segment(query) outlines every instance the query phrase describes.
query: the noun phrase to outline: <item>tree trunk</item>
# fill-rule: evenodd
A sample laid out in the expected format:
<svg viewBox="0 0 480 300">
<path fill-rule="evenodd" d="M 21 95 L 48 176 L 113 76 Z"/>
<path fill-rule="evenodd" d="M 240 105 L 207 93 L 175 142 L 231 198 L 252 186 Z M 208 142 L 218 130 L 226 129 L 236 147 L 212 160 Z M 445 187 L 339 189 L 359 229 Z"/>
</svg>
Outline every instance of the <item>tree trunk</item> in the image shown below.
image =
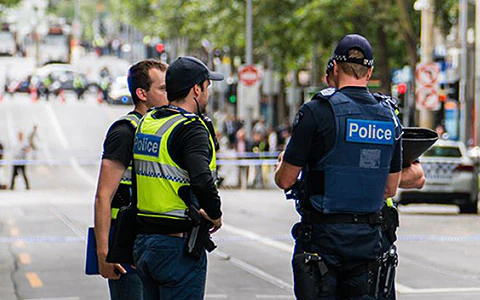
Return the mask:
<svg viewBox="0 0 480 300">
<path fill-rule="evenodd" d="M 388 54 L 387 37 L 384 28 L 382 24 L 378 24 L 377 31 L 377 40 L 379 47 L 375 50 L 377 50 L 377 55 L 376 55 L 378 63 L 376 64 L 380 74 L 381 84 L 380 91 L 386 94 L 390 94 L 391 79 L 390 76 L 390 69 L 388 65 L 388 59 L 389 55 Z"/>
<path fill-rule="evenodd" d="M 398 15 L 400 27 L 400 33 L 402 37 L 406 44 L 409 65 L 414 71 L 416 66 L 417 60 L 417 37 L 412 26 L 409 13 L 409 8 L 411 4 L 409 0 L 396 0 L 397 5 L 399 13 Z"/>
</svg>

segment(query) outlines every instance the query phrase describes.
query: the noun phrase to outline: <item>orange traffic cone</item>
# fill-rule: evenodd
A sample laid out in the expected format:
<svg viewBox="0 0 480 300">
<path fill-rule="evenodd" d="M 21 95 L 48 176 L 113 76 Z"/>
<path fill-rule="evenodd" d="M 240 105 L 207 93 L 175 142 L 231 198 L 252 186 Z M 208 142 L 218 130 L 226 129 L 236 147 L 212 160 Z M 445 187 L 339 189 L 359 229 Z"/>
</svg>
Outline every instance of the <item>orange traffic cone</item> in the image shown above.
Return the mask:
<svg viewBox="0 0 480 300">
<path fill-rule="evenodd" d="M 3 102 L 4 98 L 4 94 L 2 92 L 0 95 L 0 103 Z"/>
<path fill-rule="evenodd" d="M 38 100 L 38 92 L 36 87 L 32 87 L 30 90 L 30 97 L 33 102 L 37 102 Z"/>
</svg>

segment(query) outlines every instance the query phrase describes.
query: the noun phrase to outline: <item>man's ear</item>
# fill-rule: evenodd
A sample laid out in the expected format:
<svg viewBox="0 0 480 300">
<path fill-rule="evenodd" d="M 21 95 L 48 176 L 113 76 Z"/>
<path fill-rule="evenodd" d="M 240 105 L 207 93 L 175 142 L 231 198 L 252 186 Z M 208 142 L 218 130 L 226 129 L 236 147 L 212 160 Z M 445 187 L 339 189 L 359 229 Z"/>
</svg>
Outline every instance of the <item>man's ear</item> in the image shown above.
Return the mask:
<svg viewBox="0 0 480 300">
<path fill-rule="evenodd" d="M 194 94 L 195 96 L 199 96 L 201 92 L 201 90 L 199 84 L 195 84 L 197 85 L 194 85 L 193 90 L 194 90 Z"/>
<path fill-rule="evenodd" d="M 374 67 L 371 67 L 367 73 L 366 79 L 368 80 L 366 81 L 369 81 L 373 73 L 373 71 Z"/>
<path fill-rule="evenodd" d="M 334 75 L 334 76 L 338 75 L 338 71 L 339 67 L 336 61 L 334 60 L 333 62 L 334 66 L 332 70 L 332 75 Z"/>
<path fill-rule="evenodd" d="M 147 97 L 146 92 L 145 90 L 141 88 L 137 88 L 135 91 L 136 94 L 139 99 L 143 101 L 146 101 Z"/>
</svg>

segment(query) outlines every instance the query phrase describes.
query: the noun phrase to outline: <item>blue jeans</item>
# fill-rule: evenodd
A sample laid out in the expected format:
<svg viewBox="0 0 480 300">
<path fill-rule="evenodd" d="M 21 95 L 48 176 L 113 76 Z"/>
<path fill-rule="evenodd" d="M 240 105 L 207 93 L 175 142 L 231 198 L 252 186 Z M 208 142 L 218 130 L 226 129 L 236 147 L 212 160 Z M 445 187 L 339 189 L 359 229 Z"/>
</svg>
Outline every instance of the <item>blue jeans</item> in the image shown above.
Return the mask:
<svg viewBox="0 0 480 300">
<path fill-rule="evenodd" d="M 173 237 L 167 235 L 153 234 L 139 234 L 135 240 L 134 253 L 134 258 L 138 273 L 143 283 L 145 300 L 168 300 L 172 299 L 179 300 L 199 300 L 203 299 L 205 290 L 207 259 L 204 251 L 200 260 L 186 254 L 187 243 L 185 238 Z"/>
<path fill-rule="evenodd" d="M 142 282 L 140 278 L 136 272 L 130 272 L 124 275 L 121 275 L 120 279 L 116 280 L 109 279 L 108 282 L 110 293 L 110 300 L 143 300 L 143 289 Z"/>
</svg>

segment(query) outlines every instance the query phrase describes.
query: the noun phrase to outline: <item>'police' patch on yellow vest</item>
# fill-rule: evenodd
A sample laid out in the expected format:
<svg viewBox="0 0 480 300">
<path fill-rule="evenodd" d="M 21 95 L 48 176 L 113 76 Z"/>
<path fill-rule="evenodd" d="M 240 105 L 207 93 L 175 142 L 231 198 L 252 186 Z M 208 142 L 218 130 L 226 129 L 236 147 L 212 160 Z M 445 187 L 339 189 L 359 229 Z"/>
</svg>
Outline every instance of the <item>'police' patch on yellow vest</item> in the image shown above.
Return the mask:
<svg viewBox="0 0 480 300">
<path fill-rule="evenodd" d="M 351 142 L 363 143 L 378 144 L 387 144 L 392 145 L 394 142 L 394 125 L 392 122 L 382 121 L 369 120 L 353 119 L 347 119 L 347 126 L 346 141 Z"/>
<path fill-rule="evenodd" d="M 155 135 L 151 135 L 143 134 L 140 133 L 135 136 L 134 145 L 134 153 L 137 154 L 158 157 L 160 146 L 161 137 Z"/>
</svg>

